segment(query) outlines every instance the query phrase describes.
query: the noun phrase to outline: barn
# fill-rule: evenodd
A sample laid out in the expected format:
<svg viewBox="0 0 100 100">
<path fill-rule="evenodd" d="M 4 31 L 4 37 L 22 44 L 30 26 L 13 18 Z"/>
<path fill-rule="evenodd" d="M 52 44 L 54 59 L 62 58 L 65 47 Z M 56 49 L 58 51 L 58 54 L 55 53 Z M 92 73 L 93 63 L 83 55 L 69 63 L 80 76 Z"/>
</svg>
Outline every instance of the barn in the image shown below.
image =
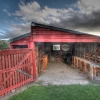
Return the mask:
<svg viewBox="0 0 100 100">
<path fill-rule="evenodd" d="M 93 35 L 85 33 L 67 29 L 59 28 L 60 27 L 51 26 L 43 24 L 32 22 L 31 24 L 31 28 L 30 33 L 25 34 L 11 39 L 10 42 L 10 49 L 19 49 L 28 48 L 32 49 L 33 61 L 33 74 L 34 82 L 37 78 L 39 74 L 40 75 L 42 70 L 46 70 L 49 62 L 61 62 L 65 63 L 70 66 L 72 66 L 79 69 L 79 70 L 84 72 L 84 74 L 87 74 L 89 72 L 91 80 L 92 78 L 93 80 L 94 76 L 99 76 L 100 58 L 100 37 L 98 36 Z"/>
</svg>

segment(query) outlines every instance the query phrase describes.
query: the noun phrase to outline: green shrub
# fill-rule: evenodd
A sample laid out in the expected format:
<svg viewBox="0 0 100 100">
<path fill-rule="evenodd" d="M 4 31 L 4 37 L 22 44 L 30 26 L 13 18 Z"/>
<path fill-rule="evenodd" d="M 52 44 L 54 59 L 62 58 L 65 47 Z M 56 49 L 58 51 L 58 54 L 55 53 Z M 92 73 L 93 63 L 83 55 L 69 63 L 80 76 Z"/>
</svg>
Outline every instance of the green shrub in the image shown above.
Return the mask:
<svg viewBox="0 0 100 100">
<path fill-rule="evenodd" d="M 10 45 L 9 41 L 5 40 L 0 40 L 0 50 L 7 49 L 11 48 L 10 47 Z"/>
</svg>

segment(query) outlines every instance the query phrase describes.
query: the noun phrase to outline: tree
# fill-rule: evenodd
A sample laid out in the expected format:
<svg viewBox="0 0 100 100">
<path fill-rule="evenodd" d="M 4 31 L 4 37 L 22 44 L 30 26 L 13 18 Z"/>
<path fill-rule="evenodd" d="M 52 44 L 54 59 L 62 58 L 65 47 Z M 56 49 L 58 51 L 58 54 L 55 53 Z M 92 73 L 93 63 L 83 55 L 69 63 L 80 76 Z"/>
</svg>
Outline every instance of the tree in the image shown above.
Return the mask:
<svg viewBox="0 0 100 100">
<path fill-rule="evenodd" d="M 0 40 L 0 50 L 7 49 L 11 48 L 10 47 L 10 45 L 9 41 L 5 40 Z"/>
</svg>

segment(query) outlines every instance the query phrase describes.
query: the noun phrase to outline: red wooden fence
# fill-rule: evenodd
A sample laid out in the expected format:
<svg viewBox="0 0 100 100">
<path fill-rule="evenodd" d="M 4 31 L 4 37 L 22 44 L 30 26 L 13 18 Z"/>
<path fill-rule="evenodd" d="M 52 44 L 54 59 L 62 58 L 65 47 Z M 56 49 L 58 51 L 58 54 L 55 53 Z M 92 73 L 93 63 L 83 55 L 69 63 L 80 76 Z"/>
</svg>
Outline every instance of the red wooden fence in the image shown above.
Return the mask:
<svg viewBox="0 0 100 100">
<path fill-rule="evenodd" d="M 16 88 L 21 86 L 29 82 L 33 81 L 33 76 L 32 78 L 33 73 L 32 62 L 32 50 L 30 49 L 17 49 L 15 50 L 4 50 L 0 51 L 0 96 L 5 94 Z"/>
</svg>

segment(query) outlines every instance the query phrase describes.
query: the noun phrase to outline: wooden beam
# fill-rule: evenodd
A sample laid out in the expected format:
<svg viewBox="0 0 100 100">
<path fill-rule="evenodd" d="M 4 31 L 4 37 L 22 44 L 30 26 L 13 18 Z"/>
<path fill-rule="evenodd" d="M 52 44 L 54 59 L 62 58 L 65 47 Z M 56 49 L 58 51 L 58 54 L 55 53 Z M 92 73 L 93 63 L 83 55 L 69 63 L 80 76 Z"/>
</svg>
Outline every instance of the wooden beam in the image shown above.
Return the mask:
<svg viewBox="0 0 100 100">
<path fill-rule="evenodd" d="M 34 42 L 32 42 L 30 43 L 30 47 L 32 50 L 32 56 L 33 68 L 33 80 L 36 81 L 36 63 L 35 50 L 35 46 Z"/>
<path fill-rule="evenodd" d="M 78 58 L 77 61 L 76 68 L 80 67 L 78 65 Z"/>
<path fill-rule="evenodd" d="M 84 73 L 86 76 L 87 69 L 86 62 L 84 62 Z"/>
<path fill-rule="evenodd" d="M 94 66 L 90 65 L 90 77 L 92 81 L 93 79 L 93 67 Z"/>
<path fill-rule="evenodd" d="M 31 78 L 32 78 L 34 77 L 24 71 L 20 69 L 17 69 L 17 71 Z"/>
<path fill-rule="evenodd" d="M 82 71 L 82 61 L 80 59 L 80 71 Z"/>
</svg>

